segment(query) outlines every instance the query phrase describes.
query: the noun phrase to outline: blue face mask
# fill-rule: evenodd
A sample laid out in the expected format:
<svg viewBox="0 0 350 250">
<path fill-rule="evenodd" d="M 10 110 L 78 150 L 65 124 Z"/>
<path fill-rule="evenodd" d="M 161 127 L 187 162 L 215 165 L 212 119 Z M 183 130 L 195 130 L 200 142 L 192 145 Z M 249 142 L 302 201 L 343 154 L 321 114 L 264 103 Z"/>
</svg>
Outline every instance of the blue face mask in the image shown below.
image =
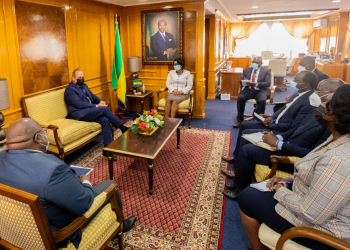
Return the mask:
<svg viewBox="0 0 350 250">
<path fill-rule="evenodd" d="M 179 65 L 174 65 L 174 69 L 177 71 L 179 71 L 181 68 L 181 66 Z"/>
<path fill-rule="evenodd" d="M 291 89 L 295 91 L 298 91 L 298 88 L 296 87 L 297 83 L 295 81 L 291 81 L 290 84 Z"/>
<path fill-rule="evenodd" d="M 258 70 L 259 66 L 257 63 L 252 63 L 252 67 L 254 70 Z"/>
</svg>

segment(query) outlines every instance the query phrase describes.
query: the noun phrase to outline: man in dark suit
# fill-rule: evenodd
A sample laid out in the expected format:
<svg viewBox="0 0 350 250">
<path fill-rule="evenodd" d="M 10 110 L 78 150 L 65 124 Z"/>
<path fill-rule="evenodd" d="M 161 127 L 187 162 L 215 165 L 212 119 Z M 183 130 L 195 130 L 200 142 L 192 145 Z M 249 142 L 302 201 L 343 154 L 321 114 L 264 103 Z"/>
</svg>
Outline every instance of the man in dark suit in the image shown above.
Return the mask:
<svg viewBox="0 0 350 250">
<path fill-rule="evenodd" d="M 299 126 L 282 133 L 276 135 L 272 132 L 263 131 L 263 141 L 272 146 L 277 146 L 278 150 L 273 152 L 254 145 L 250 143 L 246 140 L 242 140 L 241 144 L 241 148 L 237 155 L 234 168 L 235 170 L 234 184 L 230 184 L 229 186 L 232 190 L 224 191 L 224 195 L 230 198 L 236 198 L 237 194 L 251 183 L 256 164 L 271 166 L 270 156 L 272 155 L 304 157 L 310 152 L 328 139 L 331 134 L 330 130 L 319 123 L 316 118 L 315 113 L 316 107 L 313 107 Z M 319 84 L 316 92 L 320 99 L 318 103 L 323 103 L 322 105 L 329 101 L 337 88 L 346 83 L 341 80 L 337 79 L 328 79 L 323 81 Z M 290 165 L 279 165 L 277 169 L 293 174 L 294 170 L 294 167 Z"/>
<path fill-rule="evenodd" d="M 60 229 L 66 226 L 83 214 L 91 207 L 95 197 L 109 187 L 109 185 L 116 182 L 110 180 L 102 182 L 92 186 L 87 176 L 83 175 L 79 178 L 69 166 L 55 156 L 45 153 L 49 144 L 46 133 L 37 122 L 29 118 L 23 118 L 14 122 L 8 127 L 7 134 L 7 144 L 8 150 L 0 152 L 0 183 L 18 189 L 37 195 L 39 197 L 51 228 L 54 229 Z M 67 244 L 67 239 L 71 241 L 77 249 L 81 240 L 81 230 L 78 230 L 63 241 L 59 243 L 59 247 L 65 247 Z M 136 216 L 132 216 L 124 221 L 124 232 L 130 230 L 133 226 L 136 220 Z M 118 204 L 122 210 L 122 203 L 118 192 L 116 194 Z"/>
<path fill-rule="evenodd" d="M 110 110 L 107 106 L 105 102 L 91 92 L 88 87 L 84 82 L 84 75 L 82 69 L 75 69 L 72 74 L 72 80 L 67 87 L 64 94 L 64 98 L 67 106 L 68 112 L 67 118 L 89 122 L 96 122 L 102 125 L 102 133 L 104 145 L 105 146 L 109 145 L 113 140 L 111 132 L 110 123 L 116 128 L 120 128 L 122 132 L 125 132 L 128 128 L 122 125 L 122 121 L 115 116 Z"/>
<path fill-rule="evenodd" d="M 329 76 L 323 72 L 318 69 L 317 69 L 316 65 L 315 60 L 313 57 L 309 56 L 305 56 L 300 60 L 298 70 L 299 72 L 304 71 L 309 71 L 313 72 L 317 75 L 318 79 L 318 83 L 326 79 L 329 79 Z"/>
<path fill-rule="evenodd" d="M 244 70 L 241 83 L 242 89 L 238 97 L 237 104 L 237 123 L 233 125 L 234 128 L 238 128 L 243 120 L 244 116 L 245 104 L 247 100 L 251 99 L 255 99 L 257 103 L 256 111 L 259 115 L 265 112 L 266 100 L 270 97 L 271 74 L 271 70 L 267 68 L 261 67 L 262 63 L 262 57 L 255 57 L 252 63 L 252 67 L 250 67 Z"/>
<path fill-rule="evenodd" d="M 314 99 L 318 96 L 314 93 L 317 83 L 317 76 L 312 72 L 304 71 L 296 74 L 294 78 L 298 91 L 293 94 L 287 104 L 284 106 L 270 117 L 266 118 L 263 122 L 259 121 L 243 122 L 240 127 L 235 150 L 232 156 L 224 156 L 222 159 L 231 163 L 235 161 L 235 157 L 237 156 L 241 146 L 240 145 L 242 140 L 241 135 L 246 134 L 265 131 L 273 131 L 276 133 L 281 133 L 297 127 L 304 119 L 305 117 L 315 105 L 312 105 L 315 100 Z M 231 171 L 225 170 L 224 173 L 231 177 L 235 174 Z"/>
<path fill-rule="evenodd" d="M 174 38 L 172 34 L 165 31 L 166 29 L 167 23 L 165 20 L 161 20 L 159 21 L 158 22 L 158 27 L 159 31 L 152 35 L 151 38 L 151 48 L 153 52 L 153 56 L 157 57 L 157 61 L 164 61 L 171 60 L 171 58 L 176 58 L 178 53 L 177 52 L 176 48 L 177 48 Z"/>
</svg>

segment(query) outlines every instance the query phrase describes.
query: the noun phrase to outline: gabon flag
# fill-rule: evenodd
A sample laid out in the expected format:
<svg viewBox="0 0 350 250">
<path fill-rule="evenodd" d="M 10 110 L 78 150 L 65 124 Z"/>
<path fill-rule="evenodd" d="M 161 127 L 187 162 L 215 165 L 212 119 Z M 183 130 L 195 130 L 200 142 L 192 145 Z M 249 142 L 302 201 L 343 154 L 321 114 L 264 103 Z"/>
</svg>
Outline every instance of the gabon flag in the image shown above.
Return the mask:
<svg viewBox="0 0 350 250">
<path fill-rule="evenodd" d="M 115 25 L 115 39 L 114 54 L 112 70 L 111 87 L 111 89 L 117 92 L 117 97 L 120 109 L 126 109 L 127 102 L 126 83 L 124 67 L 123 60 L 119 31 L 117 18 L 116 16 Z"/>
</svg>

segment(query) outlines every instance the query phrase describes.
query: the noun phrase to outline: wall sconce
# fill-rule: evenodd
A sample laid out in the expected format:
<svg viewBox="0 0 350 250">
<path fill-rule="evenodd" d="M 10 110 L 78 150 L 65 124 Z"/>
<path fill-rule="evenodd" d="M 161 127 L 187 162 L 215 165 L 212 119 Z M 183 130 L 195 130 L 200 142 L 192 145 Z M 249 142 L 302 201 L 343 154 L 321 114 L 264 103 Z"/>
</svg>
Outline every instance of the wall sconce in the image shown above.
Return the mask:
<svg viewBox="0 0 350 250">
<path fill-rule="evenodd" d="M 5 79 L 0 79 L 0 111 L 2 110 L 8 109 L 10 106 L 10 102 L 9 97 L 7 80 Z M 4 115 L 0 112 L 0 151 L 5 150 L 6 148 L 6 133 L 4 129 L 1 128 L 5 125 L 5 120 Z"/>
</svg>

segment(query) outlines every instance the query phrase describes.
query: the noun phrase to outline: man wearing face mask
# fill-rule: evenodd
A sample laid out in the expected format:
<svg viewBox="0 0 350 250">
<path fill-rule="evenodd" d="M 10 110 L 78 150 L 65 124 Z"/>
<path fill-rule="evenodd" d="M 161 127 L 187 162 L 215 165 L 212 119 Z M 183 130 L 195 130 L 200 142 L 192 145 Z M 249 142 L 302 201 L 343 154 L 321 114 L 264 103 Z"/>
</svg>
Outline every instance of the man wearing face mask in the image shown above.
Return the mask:
<svg viewBox="0 0 350 250">
<path fill-rule="evenodd" d="M 84 82 L 84 72 L 80 69 L 75 69 L 72 74 L 72 80 L 67 87 L 64 94 L 64 99 L 66 103 L 68 111 L 68 115 L 67 118 L 77 120 L 89 122 L 96 122 L 102 125 L 102 133 L 104 145 L 105 146 L 109 145 L 113 140 L 111 132 L 110 123 L 117 129 L 118 128 L 124 133 L 128 128 L 122 125 L 122 121 L 115 116 L 110 110 L 105 102 L 91 92 L 88 87 Z"/>
<path fill-rule="evenodd" d="M 244 70 L 241 83 L 242 85 L 242 90 L 238 96 L 237 105 L 237 123 L 233 125 L 234 129 L 240 127 L 244 117 L 245 104 L 247 100 L 251 99 L 255 99 L 257 103 L 256 111 L 259 115 L 265 112 L 266 101 L 269 97 L 270 93 L 271 77 L 271 70 L 267 68 L 261 67 L 262 63 L 262 57 L 255 57 L 252 63 L 252 67 L 250 67 Z"/>
<path fill-rule="evenodd" d="M 331 131 L 327 127 L 327 121 L 323 119 L 323 115 L 325 108 L 325 103 L 331 99 L 334 92 L 341 86 L 345 84 L 345 82 L 339 79 L 328 79 L 320 82 L 315 93 L 321 98 L 315 104 L 319 106 L 313 108 L 305 117 L 299 126 L 282 133 L 275 133 L 268 131 L 263 132 L 263 141 L 272 146 L 276 146 L 279 150 L 273 152 L 254 145 L 243 139 L 241 143 L 241 148 L 237 155 L 234 167 L 235 173 L 234 184 L 229 184 L 230 190 L 224 191 L 225 195 L 230 198 L 236 198 L 240 190 L 242 190 L 250 184 L 254 173 L 256 164 L 271 166 L 270 155 L 291 156 L 296 156 L 301 158 L 305 156 L 314 149 L 327 140 L 327 138 L 331 135 Z M 293 174 L 294 170 L 294 167 L 290 165 L 279 165 L 277 169 Z"/>
<path fill-rule="evenodd" d="M 305 71 L 296 74 L 294 78 L 296 85 L 297 92 L 295 92 L 287 103 L 270 117 L 266 118 L 263 122 L 259 121 L 243 122 L 240 127 L 235 150 L 232 156 L 222 156 L 223 160 L 231 163 L 235 161 L 235 157 L 237 156 L 240 149 L 241 148 L 242 134 L 248 134 L 265 131 L 273 131 L 277 133 L 282 133 L 297 127 L 311 110 L 318 105 L 315 101 L 319 97 L 314 93 L 317 83 L 317 76 L 313 72 Z M 227 175 L 233 178 L 234 174 L 232 171 L 225 170 L 223 172 Z"/>
<path fill-rule="evenodd" d="M 318 79 L 318 83 L 326 79 L 329 79 L 329 76 L 323 72 L 317 69 L 314 58 L 310 56 L 306 56 L 302 58 L 299 63 L 298 70 L 299 72 L 304 71 L 309 71 L 313 72 L 317 75 Z"/>
<path fill-rule="evenodd" d="M 109 187 L 114 181 L 104 181 L 92 186 L 87 176 L 83 175 L 79 178 L 71 169 L 68 165 L 53 155 L 45 154 L 49 142 L 46 136 L 46 132 L 35 120 L 28 118 L 25 118 L 14 121 L 8 128 L 7 133 L 7 150 L 0 152 L 0 183 L 5 185 L 31 193 L 39 196 L 42 205 L 51 228 L 52 229 L 60 229 L 68 225 L 78 217 L 84 214 L 91 206 L 95 197 Z M 66 247 L 68 239 L 72 242 L 77 249 L 82 238 L 81 230 L 74 232 L 66 239 L 58 244 L 59 247 Z M 124 232 L 130 230 L 133 226 L 136 220 L 136 216 L 132 216 L 124 221 Z M 118 191 L 116 194 L 119 207 L 122 209 L 122 204 Z"/>
</svg>

